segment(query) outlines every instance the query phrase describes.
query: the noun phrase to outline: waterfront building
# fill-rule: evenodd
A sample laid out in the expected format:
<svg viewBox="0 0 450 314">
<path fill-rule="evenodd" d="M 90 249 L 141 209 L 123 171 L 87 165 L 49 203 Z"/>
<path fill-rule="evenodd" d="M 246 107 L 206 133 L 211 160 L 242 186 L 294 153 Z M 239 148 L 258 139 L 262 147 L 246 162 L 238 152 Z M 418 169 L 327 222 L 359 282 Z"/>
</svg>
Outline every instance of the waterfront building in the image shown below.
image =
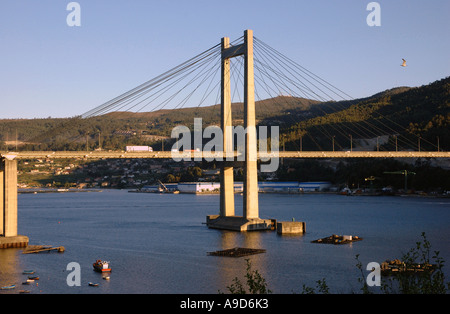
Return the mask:
<svg viewBox="0 0 450 314">
<path fill-rule="evenodd" d="M 259 193 L 291 193 L 314 192 L 321 192 L 328 191 L 332 186 L 330 182 L 319 181 L 313 182 L 299 182 L 294 181 L 290 182 L 258 182 L 258 189 Z M 220 182 L 182 182 L 178 183 L 173 183 L 163 184 L 171 191 L 177 190 L 181 193 L 200 194 L 205 194 L 220 193 Z M 145 186 L 140 190 L 143 192 L 156 192 L 161 191 L 160 185 L 155 185 L 153 186 Z M 243 193 L 243 182 L 234 182 L 234 193 Z"/>
</svg>

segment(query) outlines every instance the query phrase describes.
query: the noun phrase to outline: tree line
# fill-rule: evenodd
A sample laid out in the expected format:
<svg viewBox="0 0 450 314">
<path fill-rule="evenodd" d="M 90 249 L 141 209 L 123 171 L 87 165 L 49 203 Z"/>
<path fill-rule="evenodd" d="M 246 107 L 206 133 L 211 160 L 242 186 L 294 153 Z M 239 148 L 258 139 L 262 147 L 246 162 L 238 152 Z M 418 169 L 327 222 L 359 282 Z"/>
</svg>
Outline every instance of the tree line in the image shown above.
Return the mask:
<svg viewBox="0 0 450 314">
<path fill-rule="evenodd" d="M 410 88 L 396 88 L 365 98 L 345 101 L 320 103 L 300 98 L 281 96 L 257 102 L 256 109 L 258 124 L 267 126 L 276 125 L 280 126 L 280 146 L 286 150 L 343 150 L 358 146 L 358 140 L 388 136 L 388 141 L 370 147 L 370 149 L 391 150 L 422 150 L 430 151 L 450 149 L 450 114 L 449 110 L 450 78 L 445 78 L 425 86 Z M 169 138 L 174 127 L 181 124 L 191 128 L 196 117 L 202 117 L 204 127 L 211 125 L 220 125 L 220 105 L 215 105 L 210 107 L 186 108 L 145 113 L 118 112 L 84 119 L 79 118 L 13 119 L 0 120 L 0 150 L 14 150 L 17 139 L 19 150 L 90 150 L 98 148 L 115 150 L 124 149 L 126 145 L 153 145 L 160 149 L 164 143 L 157 136 Z M 233 119 L 236 124 L 243 124 L 243 104 L 233 104 Z"/>
</svg>

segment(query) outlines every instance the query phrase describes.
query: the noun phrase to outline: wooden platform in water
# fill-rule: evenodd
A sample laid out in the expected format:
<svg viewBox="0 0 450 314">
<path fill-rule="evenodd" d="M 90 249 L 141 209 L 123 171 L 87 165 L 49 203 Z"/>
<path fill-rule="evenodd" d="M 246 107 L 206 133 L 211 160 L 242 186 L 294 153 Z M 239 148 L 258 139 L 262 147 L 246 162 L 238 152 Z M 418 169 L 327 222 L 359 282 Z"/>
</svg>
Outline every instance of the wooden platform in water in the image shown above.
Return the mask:
<svg viewBox="0 0 450 314">
<path fill-rule="evenodd" d="M 387 260 L 381 264 L 381 275 L 385 276 L 396 275 L 400 274 L 413 275 L 422 273 L 433 272 L 437 268 L 437 264 L 418 264 L 414 263 L 410 264 L 407 264 L 397 259 L 393 260 Z"/>
<path fill-rule="evenodd" d="M 65 248 L 62 246 L 58 247 L 54 247 L 41 245 L 28 245 L 23 251 L 22 253 L 25 254 L 37 253 L 41 252 L 45 252 L 56 251 L 60 253 L 65 251 Z"/>
<path fill-rule="evenodd" d="M 346 244 L 362 240 L 363 239 L 357 236 L 347 236 L 331 235 L 331 236 L 311 241 L 311 243 L 333 244 L 336 245 Z"/>
<path fill-rule="evenodd" d="M 251 255 L 256 254 L 265 253 L 266 251 L 265 249 L 261 249 L 243 248 L 236 247 L 236 248 L 212 252 L 207 252 L 208 255 L 216 256 L 233 257 L 239 257 Z"/>
</svg>

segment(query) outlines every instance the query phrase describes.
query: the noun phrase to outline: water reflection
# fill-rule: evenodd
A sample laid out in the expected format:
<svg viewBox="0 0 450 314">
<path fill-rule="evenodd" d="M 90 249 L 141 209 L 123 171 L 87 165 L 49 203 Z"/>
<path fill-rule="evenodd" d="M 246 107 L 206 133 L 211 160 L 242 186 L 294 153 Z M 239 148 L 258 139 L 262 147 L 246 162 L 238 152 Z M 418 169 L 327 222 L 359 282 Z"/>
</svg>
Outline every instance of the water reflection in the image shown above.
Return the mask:
<svg viewBox="0 0 450 314">
<path fill-rule="evenodd" d="M 301 291 L 302 283 L 314 288 L 318 279 L 326 278 L 332 292 L 348 293 L 352 284 L 359 289 L 359 273 L 355 266 L 355 255 L 359 253 L 364 266 L 369 262 L 381 262 L 388 258 L 394 258 L 413 247 L 421 231 L 426 232 L 428 238 L 445 261 L 450 260 L 449 239 L 450 203 L 442 200 L 382 197 L 376 198 L 343 197 L 339 195 L 302 195 L 301 199 L 287 195 L 260 195 L 260 213 L 266 218 L 275 218 L 280 221 L 290 221 L 292 217 L 307 224 L 305 236 L 279 235 L 275 232 L 237 232 L 209 229 L 201 224 L 219 201 L 218 194 L 209 196 L 142 194 L 113 190 L 100 193 L 83 193 L 82 198 L 78 193 L 21 195 L 19 205 L 19 224 L 22 233 L 41 244 L 54 243 L 55 239 L 68 250 L 62 255 L 22 255 L 18 249 L 0 250 L 3 255 L 16 251 L 18 255 L 0 256 L 0 284 L 20 283 L 25 277 L 21 271 L 30 267 L 40 271 L 39 292 L 48 293 L 199 293 L 228 292 L 227 288 L 237 276 L 245 285 L 246 259 L 251 261 L 252 269 L 257 270 L 267 280 L 268 286 L 274 293 L 289 293 Z M 67 272 L 60 272 L 71 260 L 87 266 L 82 276 L 83 284 L 80 288 L 68 287 L 66 283 Z M 337 246 L 310 242 L 334 233 L 361 236 L 364 240 L 351 245 Z M 229 249 L 235 247 L 266 249 L 265 253 L 236 258 L 213 256 L 207 256 L 206 252 Z M 93 273 L 91 263 L 99 256 L 113 262 L 114 268 L 110 282 Z M 99 288 L 88 287 L 87 281 L 101 282 Z M 239 199 L 236 203 L 237 214 L 242 203 Z M 34 265 L 24 268 L 19 265 L 21 259 L 24 265 Z M 30 286 L 33 294 L 39 290 Z"/>
<path fill-rule="evenodd" d="M 247 290 L 246 279 L 245 277 L 247 265 L 246 260 L 250 260 L 252 268 L 252 270 L 257 270 L 264 277 L 268 270 L 267 267 L 267 260 L 265 257 L 265 253 L 261 253 L 240 257 L 215 256 L 211 257 L 217 259 L 217 264 L 218 268 L 216 281 L 221 282 L 219 286 L 226 287 L 220 292 L 229 293 L 228 289 L 226 288 L 233 284 L 233 279 L 238 278 Z M 217 241 L 217 251 L 238 248 L 265 249 L 262 239 L 266 232 L 242 232 L 218 230 L 221 234 Z M 274 236 L 276 235 L 273 232 L 267 231 Z"/>
<path fill-rule="evenodd" d="M 17 293 L 19 288 L 20 288 L 22 275 L 22 270 L 20 267 L 19 256 L 21 249 L 11 248 L 7 249 L 0 249 L 0 287 L 8 286 L 12 285 L 16 285 L 16 289 L 6 290 L 0 290 L 0 294 L 9 293 Z"/>
</svg>

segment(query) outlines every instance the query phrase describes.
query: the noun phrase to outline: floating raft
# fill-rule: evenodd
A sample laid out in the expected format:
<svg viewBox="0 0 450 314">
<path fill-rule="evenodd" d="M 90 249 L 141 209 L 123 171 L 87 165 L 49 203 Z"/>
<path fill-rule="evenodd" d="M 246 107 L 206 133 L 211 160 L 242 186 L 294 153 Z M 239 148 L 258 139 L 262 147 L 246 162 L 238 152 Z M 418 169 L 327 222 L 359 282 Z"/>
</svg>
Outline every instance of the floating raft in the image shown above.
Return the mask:
<svg viewBox="0 0 450 314">
<path fill-rule="evenodd" d="M 386 276 L 401 274 L 405 274 L 410 275 L 423 273 L 432 272 L 438 267 L 434 264 L 410 264 L 408 265 L 401 261 L 397 259 L 394 260 L 387 260 L 381 264 L 381 275 Z"/>
<path fill-rule="evenodd" d="M 23 251 L 22 253 L 25 254 L 29 254 L 34 253 L 56 251 L 60 253 L 65 251 L 65 249 L 63 246 L 57 247 L 46 246 L 40 245 L 28 245 Z"/>
<path fill-rule="evenodd" d="M 337 235 L 331 235 L 331 236 L 324 238 L 318 239 L 310 242 L 313 243 L 333 244 L 335 245 L 346 244 L 362 240 L 363 239 L 357 236 L 349 236 L 345 235 L 341 236 Z"/>
<path fill-rule="evenodd" d="M 207 255 L 216 256 L 235 257 L 239 257 L 251 255 L 256 254 L 264 253 L 267 251 L 264 249 L 240 248 L 236 247 L 236 248 L 212 252 L 207 252 Z"/>
</svg>

